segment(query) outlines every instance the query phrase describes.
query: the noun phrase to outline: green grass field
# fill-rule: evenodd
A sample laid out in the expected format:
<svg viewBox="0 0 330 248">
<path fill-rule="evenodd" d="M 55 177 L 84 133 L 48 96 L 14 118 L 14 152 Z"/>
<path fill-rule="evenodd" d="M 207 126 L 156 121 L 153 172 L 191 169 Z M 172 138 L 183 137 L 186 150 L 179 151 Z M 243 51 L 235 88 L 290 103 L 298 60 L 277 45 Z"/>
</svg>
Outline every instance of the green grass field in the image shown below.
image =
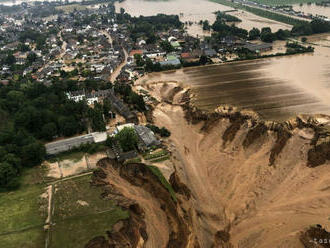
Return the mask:
<svg viewBox="0 0 330 248">
<path fill-rule="evenodd" d="M 45 232 L 42 228 L 36 227 L 38 228 L 34 228 L 24 231 L 0 236 L 0 241 L 1 247 L 10 248 L 41 248 L 45 247 Z"/>
<path fill-rule="evenodd" d="M 8 232 L 23 230 L 31 227 L 40 226 L 44 224 L 46 218 L 47 212 L 47 200 L 43 200 L 40 196 L 45 192 L 44 186 L 40 185 L 34 185 L 30 186 L 23 187 L 19 190 L 13 192 L 5 193 L 0 193 L 0 234 Z"/>
<path fill-rule="evenodd" d="M 44 185 L 27 185 L 14 192 L 4 193 L 0 194 L 0 247 L 13 248 L 21 247 L 28 248 L 35 248 L 44 247 L 46 234 L 43 227 L 47 214 L 47 200 L 40 197 L 45 191 Z"/>
<path fill-rule="evenodd" d="M 53 198 L 54 213 L 52 216 L 52 224 L 50 228 L 49 248 L 76 247 L 82 247 L 91 239 L 97 236 L 106 234 L 112 227 L 118 221 L 129 217 L 129 213 L 116 206 L 113 201 L 101 198 L 102 188 L 91 186 L 90 183 L 91 176 L 87 175 L 54 183 L 55 188 Z M 21 187 L 18 190 L 7 193 L 0 193 L 0 247 L 11 248 L 44 248 L 48 232 L 44 230 L 44 226 L 48 212 L 48 199 L 40 197 L 47 190 L 46 185 L 43 181 L 45 172 L 45 168 L 41 166 L 23 171 Z"/>
<path fill-rule="evenodd" d="M 93 214 L 85 216 L 78 216 L 56 223 L 56 225 L 52 227 L 51 245 L 48 247 L 53 248 L 78 248 L 83 247 L 88 241 L 97 236 L 106 235 L 106 231 L 110 231 L 113 225 L 120 220 L 128 218 L 128 213 L 124 211 L 119 208 L 115 208 L 107 212 L 97 214 Z"/>
<path fill-rule="evenodd" d="M 99 187 L 91 186 L 89 182 L 90 182 L 90 175 L 88 175 L 57 183 L 56 186 L 56 192 L 54 196 L 54 202 L 55 206 L 53 218 L 53 221 L 56 222 L 69 218 L 77 216 L 83 216 L 109 210 L 115 208 L 112 201 L 103 199 L 101 197 L 101 193 L 104 191 Z"/>
<path fill-rule="evenodd" d="M 102 188 L 91 186 L 89 182 L 91 177 L 88 175 L 57 183 L 54 198 L 54 214 L 52 220 L 54 224 L 51 228 L 50 248 L 60 248 L 65 247 L 70 248 L 83 247 L 91 238 L 101 235 L 105 235 L 106 231 L 110 231 L 113 225 L 120 220 L 128 218 L 129 214 L 116 205 L 110 199 L 101 199 Z"/>
</svg>

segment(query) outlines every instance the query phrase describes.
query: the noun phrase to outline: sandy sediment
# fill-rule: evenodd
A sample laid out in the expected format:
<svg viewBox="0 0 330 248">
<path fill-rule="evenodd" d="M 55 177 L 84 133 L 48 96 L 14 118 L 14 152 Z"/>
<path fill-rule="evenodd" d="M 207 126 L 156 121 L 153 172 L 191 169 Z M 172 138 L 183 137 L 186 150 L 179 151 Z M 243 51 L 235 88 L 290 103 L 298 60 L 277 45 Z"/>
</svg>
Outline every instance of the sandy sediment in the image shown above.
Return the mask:
<svg viewBox="0 0 330 248">
<path fill-rule="evenodd" d="M 177 94 L 173 97 L 169 92 L 173 92 L 175 87 L 154 84 L 151 89 L 155 96 L 163 100 L 156 108 L 154 112 L 154 121 L 156 125 L 164 126 L 170 130 L 172 134 L 169 142 L 176 148 L 172 155 L 176 162 L 175 167 L 179 178 L 191 190 L 192 198 L 189 202 L 194 210 L 193 219 L 193 227 L 201 247 L 213 247 L 218 232 L 222 230 L 228 230 L 230 235 L 230 243 L 235 247 L 304 247 L 299 238 L 299 232 L 313 224 L 320 224 L 329 230 L 328 224 L 330 197 L 330 174 L 328 167 L 329 163 L 326 152 L 329 146 L 324 135 L 323 123 L 330 119 L 325 116 L 316 116 L 312 117 L 300 116 L 284 123 L 269 122 L 260 120 L 257 114 L 250 112 L 241 112 L 229 107 L 218 108 L 214 114 L 205 114 L 189 106 L 177 106 L 178 100 L 171 105 L 167 99 L 180 99 Z M 323 156 L 322 161 L 313 162 L 310 153 L 316 149 L 318 158 Z M 177 89 L 175 90 L 181 97 L 185 94 Z M 323 165 L 312 168 L 311 164 Z"/>
<path fill-rule="evenodd" d="M 212 113 L 203 112 L 192 106 L 189 90 L 181 87 L 175 82 L 163 82 L 143 85 L 158 102 L 153 111 L 153 122 L 159 126 L 164 126 L 171 131 L 171 136 L 165 141 L 170 150 L 174 173 L 166 175 L 176 194 L 177 201 L 173 201 L 169 193 L 150 172 L 144 164 L 133 164 L 121 165 L 103 158 L 99 163 L 102 168 L 102 179 L 98 183 L 107 189 L 106 195 L 133 213 L 134 220 L 130 220 L 133 224 L 123 226 L 142 227 L 132 232 L 124 228 L 118 228 L 120 235 L 123 230 L 134 235 L 129 238 L 131 247 L 171 247 L 175 248 L 258 247 L 264 248 L 275 247 L 323 247 L 321 246 L 310 246 L 309 239 L 328 237 L 330 209 L 329 137 L 328 132 L 329 117 L 324 115 L 300 116 L 282 123 L 262 120 L 257 114 L 251 111 L 242 111 L 230 106 L 221 106 Z M 119 234 L 109 234 L 109 240 L 116 240 Z M 317 223 L 316 229 L 310 227 Z"/>
</svg>

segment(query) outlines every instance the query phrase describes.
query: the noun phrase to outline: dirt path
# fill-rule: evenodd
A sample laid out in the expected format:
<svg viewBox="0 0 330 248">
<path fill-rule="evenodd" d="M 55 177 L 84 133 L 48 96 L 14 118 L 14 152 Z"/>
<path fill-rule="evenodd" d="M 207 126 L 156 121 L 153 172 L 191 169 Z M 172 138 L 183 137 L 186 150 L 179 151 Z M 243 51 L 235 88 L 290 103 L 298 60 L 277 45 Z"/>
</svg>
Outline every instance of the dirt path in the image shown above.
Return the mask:
<svg viewBox="0 0 330 248">
<path fill-rule="evenodd" d="M 109 78 L 110 82 L 114 83 L 117 78 L 118 77 L 120 73 L 122 68 L 126 65 L 127 61 L 128 55 L 127 51 L 123 48 L 122 47 L 124 54 L 124 61 L 118 66 L 117 67 L 111 74 Z"/>
</svg>

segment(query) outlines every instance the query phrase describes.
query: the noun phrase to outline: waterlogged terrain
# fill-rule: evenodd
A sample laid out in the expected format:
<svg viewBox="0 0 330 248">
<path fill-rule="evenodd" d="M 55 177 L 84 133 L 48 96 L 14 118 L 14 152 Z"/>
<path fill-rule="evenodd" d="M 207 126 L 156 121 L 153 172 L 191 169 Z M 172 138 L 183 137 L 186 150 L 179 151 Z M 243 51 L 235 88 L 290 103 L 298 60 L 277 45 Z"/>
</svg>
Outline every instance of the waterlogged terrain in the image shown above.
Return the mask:
<svg viewBox="0 0 330 248">
<path fill-rule="evenodd" d="M 301 11 L 305 14 L 320 15 L 325 16 L 328 18 L 330 18 L 330 7 L 320 6 L 319 6 L 315 4 L 304 4 L 301 6 L 298 4 L 293 5 L 293 7 L 294 11 Z"/>
<path fill-rule="evenodd" d="M 203 36 L 210 35 L 210 33 L 203 31 L 201 26 L 197 24 L 200 20 L 208 20 L 211 25 L 215 20 L 214 11 L 224 11 L 233 10 L 233 8 L 205 0 L 181 0 L 159 1 L 131 0 L 127 0 L 120 3 L 116 2 L 116 9 L 119 13 L 120 8 L 124 8 L 126 12 L 133 16 L 139 16 L 141 15 L 146 16 L 155 15 L 160 13 L 167 14 L 173 14 L 180 15 L 180 20 L 183 22 L 189 21 L 195 23 L 192 25 L 187 27 L 190 35 L 195 35 Z M 291 26 L 254 15 L 240 10 L 229 13 L 232 15 L 236 16 L 242 20 L 242 22 L 235 24 L 240 27 L 249 30 L 255 27 L 260 29 L 266 26 L 271 27 L 272 31 L 276 31 L 279 29 L 290 29 Z"/>
<path fill-rule="evenodd" d="M 147 82 L 160 81 L 175 81 L 192 88 L 195 104 L 199 107 L 206 110 L 213 110 L 219 105 L 226 104 L 235 106 L 245 109 L 251 109 L 256 111 L 262 115 L 265 119 L 276 120 L 284 120 L 298 114 L 303 113 L 310 114 L 317 113 L 330 114 L 330 35 L 323 35 L 309 38 L 309 42 L 314 43 L 316 48 L 314 54 L 308 54 L 247 61 L 202 67 L 188 68 L 167 72 L 149 74 L 140 80 L 141 85 Z"/>
</svg>

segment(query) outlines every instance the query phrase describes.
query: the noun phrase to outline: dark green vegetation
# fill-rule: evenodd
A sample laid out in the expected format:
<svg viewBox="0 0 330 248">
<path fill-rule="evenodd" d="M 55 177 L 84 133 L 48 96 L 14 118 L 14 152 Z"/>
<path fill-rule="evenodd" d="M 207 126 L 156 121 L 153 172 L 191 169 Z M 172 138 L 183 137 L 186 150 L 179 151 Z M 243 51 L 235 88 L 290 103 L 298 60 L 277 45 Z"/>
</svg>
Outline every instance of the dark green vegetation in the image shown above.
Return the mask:
<svg viewBox="0 0 330 248">
<path fill-rule="evenodd" d="M 234 25 L 227 25 L 221 16 L 217 15 L 216 21 L 213 23 L 212 28 L 216 33 L 214 36 L 219 39 L 220 39 L 224 37 L 233 35 L 241 38 L 246 38 L 248 35 L 248 31 L 244 29 L 237 27 Z"/>
<path fill-rule="evenodd" d="M 116 94 L 120 94 L 122 96 L 123 100 L 126 104 L 128 104 L 133 108 L 137 110 L 142 112 L 146 110 L 146 106 L 142 95 L 137 94 L 135 91 L 133 91 L 131 86 L 127 84 L 122 84 L 116 83 L 114 86 L 114 90 Z"/>
<path fill-rule="evenodd" d="M 159 14 L 155 16 L 148 16 L 132 17 L 128 14 L 122 11 L 122 14 L 117 16 L 118 22 L 121 23 L 127 23 L 129 28 L 131 38 L 135 42 L 139 38 L 144 38 L 147 44 L 154 44 L 160 38 L 154 35 L 160 31 L 167 31 L 170 29 L 176 28 L 179 29 L 183 27 L 183 23 L 179 19 L 178 15 L 171 15 Z"/>
<path fill-rule="evenodd" d="M 233 16 L 224 12 L 218 11 L 216 12 L 217 18 L 218 18 L 226 22 L 240 22 L 243 21 L 235 16 Z"/>
<path fill-rule="evenodd" d="M 115 139 L 119 144 L 124 152 L 130 151 L 136 149 L 137 147 L 138 141 L 138 137 L 134 129 L 133 128 L 125 127 L 117 134 L 116 133 Z"/>
<path fill-rule="evenodd" d="M 321 33 L 330 32 L 330 22 L 325 21 L 318 19 L 314 19 L 314 20 L 310 22 L 311 23 L 297 25 L 293 27 L 291 33 L 294 35 L 308 35 Z"/>
<path fill-rule="evenodd" d="M 164 127 L 160 128 L 156 126 L 151 124 L 147 124 L 146 127 L 147 127 L 153 131 L 154 133 L 158 134 L 162 137 L 169 137 L 171 134 L 169 130 Z"/>
<path fill-rule="evenodd" d="M 73 81 L 55 81 L 52 85 L 48 87 L 43 84 L 32 81 L 28 79 L 22 79 L 5 86 L 0 86 L 0 111 L 1 115 L 0 124 L 0 189 L 11 189 L 18 186 L 18 177 L 22 168 L 29 167 L 39 164 L 45 158 L 45 149 L 41 141 L 48 141 L 58 136 L 70 136 L 84 132 L 89 124 L 96 131 L 101 131 L 105 130 L 105 124 L 101 114 L 107 115 L 111 104 L 106 101 L 104 105 L 96 104 L 94 109 L 89 108 L 87 103 L 83 101 L 77 103 L 68 99 L 64 92 L 79 89 L 77 82 Z"/>
</svg>

